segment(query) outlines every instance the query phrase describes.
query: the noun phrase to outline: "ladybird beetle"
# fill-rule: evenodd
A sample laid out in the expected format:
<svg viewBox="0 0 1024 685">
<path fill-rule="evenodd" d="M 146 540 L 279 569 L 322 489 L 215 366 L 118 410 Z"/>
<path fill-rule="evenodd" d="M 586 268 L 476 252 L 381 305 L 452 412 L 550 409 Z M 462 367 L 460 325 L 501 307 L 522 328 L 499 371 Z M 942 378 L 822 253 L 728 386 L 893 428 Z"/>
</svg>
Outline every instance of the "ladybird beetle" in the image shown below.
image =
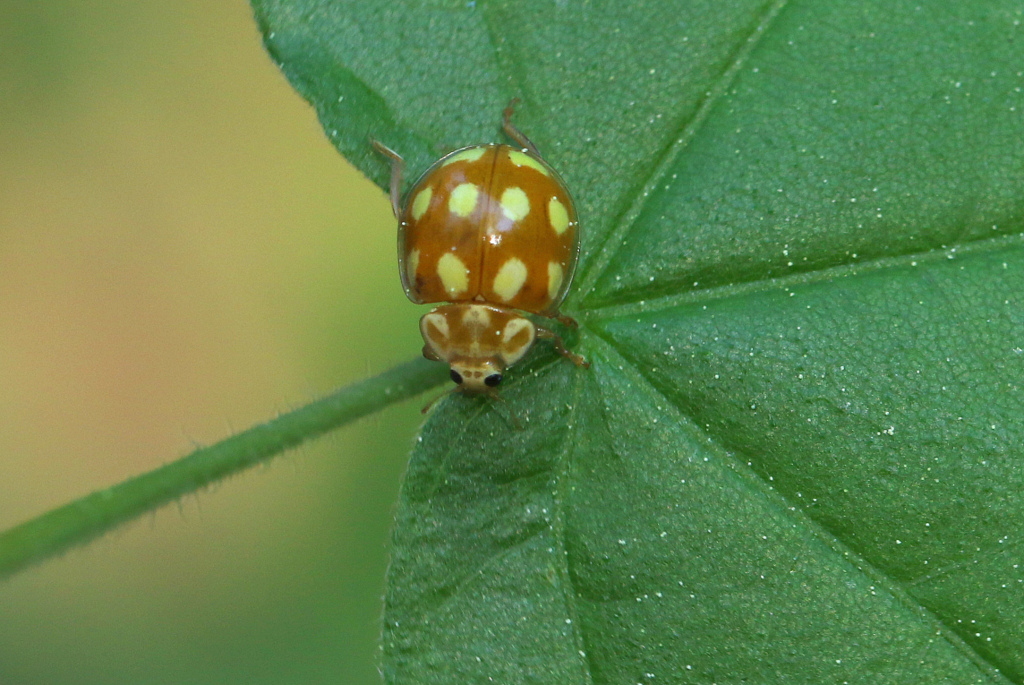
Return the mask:
<svg viewBox="0 0 1024 685">
<path fill-rule="evenodd" d="M 582 357 L 567 350 L 557 333 L 536 324 L 520 312 L 537 314 L 575 327 L 575 321 L 558 313 L 571 281 L 579 253 L 579 226 L 574 205 L 563 181 L 541 157 L 532 142 L 511 124 L 515 100 L 503 112 L 503 129 L 518 147 L 501 144 L 474 145 L 457 150 L 437 161 L 415 182 L 403 206 L 400 194 L 403 160 L 397 153 L 374 140 L 374 146 L 392 160 L 390 199 L 399 225 L 398 246 L 400 274 L 406 295 L 413 303 L 444 303 L 422 316 L 420 323 L 425 358 L 448 363 L 456 389 L 468 394 L 494 394 L 507 368 L 522 358 L 538 338 L 550 339 L 559 353 L 580 367 L 590 366 Z"/>
</svg>

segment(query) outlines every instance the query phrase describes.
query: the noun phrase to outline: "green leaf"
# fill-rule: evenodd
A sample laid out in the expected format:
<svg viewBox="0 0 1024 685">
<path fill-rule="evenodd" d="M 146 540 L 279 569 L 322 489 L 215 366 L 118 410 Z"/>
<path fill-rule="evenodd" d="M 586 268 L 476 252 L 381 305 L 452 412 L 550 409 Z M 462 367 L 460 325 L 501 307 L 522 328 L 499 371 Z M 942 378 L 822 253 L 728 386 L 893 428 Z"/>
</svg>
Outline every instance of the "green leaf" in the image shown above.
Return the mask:
<svg viewBox="0 0 1024 685">
<path fill-rule="evenodd" d="M 1024 506 L 1023 317 L 1019 292 L 1024 291 L 1024 49 L 1019 4 L 995 0 L 959 3 L 873 2 L 502 2 L 360 3 L 254 0 L 269 50 L 316 111 L 337 147 L 383 186 L 387 167 L 367 145 L 372 136 L 400 150 L 416 173 L 445 149 L 498 138 L 498 114 L 513 95 L 523 98 L 517 121 L 574 189 L 585 231 L 580 272 L 566 310 L 582 322 L 576 346 L 593 364 L 579 371 L 543 348 L 512 376 L 502 403 L 454 396 L 440 405 L 421 432 L 399 504 L 386 600 L 383 667 L 388 683 L 1024 682 Z"/>
</svg>

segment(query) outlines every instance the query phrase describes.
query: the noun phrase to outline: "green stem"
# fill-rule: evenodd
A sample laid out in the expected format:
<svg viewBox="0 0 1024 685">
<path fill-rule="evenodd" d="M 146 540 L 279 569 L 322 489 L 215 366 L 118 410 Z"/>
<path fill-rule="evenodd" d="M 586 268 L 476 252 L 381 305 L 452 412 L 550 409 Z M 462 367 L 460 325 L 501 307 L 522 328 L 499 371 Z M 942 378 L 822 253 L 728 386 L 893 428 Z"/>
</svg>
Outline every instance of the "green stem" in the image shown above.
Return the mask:
<svg viewBox="0 0 1024 685">
<path fill-rule="evenodd" d="M 0 580 L 32 564 L 86 542 L 137 516 L 274 456 L 284 451 L 388 405 L 414 396 L 442 382 L 448 372 L 441 365 L 418 359 L 369 379 L 356 383 L 308 405 L 192 453 L 178 460 L 109 488 L 95 492 L 0 533 Z"/>
</svg>

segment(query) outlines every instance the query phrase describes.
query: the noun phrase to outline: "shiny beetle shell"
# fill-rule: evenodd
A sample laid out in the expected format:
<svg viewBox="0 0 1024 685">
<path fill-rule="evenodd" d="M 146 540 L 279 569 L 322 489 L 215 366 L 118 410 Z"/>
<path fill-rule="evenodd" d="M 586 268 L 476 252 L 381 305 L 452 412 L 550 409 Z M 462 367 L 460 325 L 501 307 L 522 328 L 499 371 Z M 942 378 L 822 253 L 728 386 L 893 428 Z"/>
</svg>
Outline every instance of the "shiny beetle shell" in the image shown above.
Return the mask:
<svg viewBox="0 0 1024 685">
<path fill-rule="evenodd" d="M 416 303 L 484 303 L 545 315 L 556 314 L 571 282 L 579 250 L 578 220 L 573 202 L 561 178 L 544 161 L 529 152 L 506 145 L 492 144 L 465 147 L 444 157 L 425 172 L 410 191 L 400 217 L 399 260 L 402 282 L 408 298 Z"/>
</svg>

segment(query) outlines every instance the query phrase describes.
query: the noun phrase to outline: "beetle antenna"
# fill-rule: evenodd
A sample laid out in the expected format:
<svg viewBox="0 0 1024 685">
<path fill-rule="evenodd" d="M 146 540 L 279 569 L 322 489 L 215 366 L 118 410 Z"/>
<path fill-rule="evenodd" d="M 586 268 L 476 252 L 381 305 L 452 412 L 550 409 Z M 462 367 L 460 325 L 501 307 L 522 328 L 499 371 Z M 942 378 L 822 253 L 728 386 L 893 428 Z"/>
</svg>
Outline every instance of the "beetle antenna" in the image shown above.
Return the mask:
<svg viewBox="0 0 1024 685">
<path fill-rule="evenodd" d="M 428 402 L 421 410 L 421 414 L 426 414 L 442 399 L 449 395 L 458 390 L 458 387 L 453 387 L 437 396 Z"/>
<path fill-rule="evenodd" d="M 484 394 L 488 401 L 493 401 L 492 409 L 516 430 L 523 430 L 524 427 L 517 414 L 508 404 L 505 399 L 496 390 L 492 390 Z"/>
</svg>

